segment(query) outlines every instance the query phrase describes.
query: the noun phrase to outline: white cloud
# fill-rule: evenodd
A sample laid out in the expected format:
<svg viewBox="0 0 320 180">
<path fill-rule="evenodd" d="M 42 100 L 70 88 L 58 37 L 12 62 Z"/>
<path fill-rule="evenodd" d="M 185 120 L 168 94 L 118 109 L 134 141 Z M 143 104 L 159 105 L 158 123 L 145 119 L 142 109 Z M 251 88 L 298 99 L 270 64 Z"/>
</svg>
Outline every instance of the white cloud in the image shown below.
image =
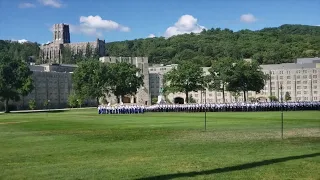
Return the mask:
<svg viewBox="0 0 320 180">
<path fill-rule="evenodd" d="M 240 16 L 240 21 L 246 23 L 252 23 L 257 21 L 257 18 L 253 15 L 249 13 L 250 14 L 244 14 Z"/>
<path fill-rule="evenodd" d="M 59 8 L 62 7 L 62 2 L 61 4 L 60 0 L 38 0 L 42 5 L 46 6 L 50 6 L 55 8 Z"/>
<path fill-rule="evenodd" d="M 147 37 L 150 38 L 152 38 L 157 37 L 153 34 L 151 34 Z"/>
<path fill-rule="evenodd" d="M 167 29 L 164 35 L 165 37 L 169 37 L 180 34 L 191 33 L 191 32 L 196 33 L 200 33 L 203 29 L 207 29 L 203 26 L 200 26 L 197 22 L 199 21 L 191 15 L 184 15 L 179 18 L 179 20 L 174 24 L 175 25 L 168 28 Z"/>
<path fill-rule="evenodd" d="M 29 42 L 29 41 L 25 39 L 15 40 L 17 39 L 13 39 L 10 41 L 17 42 L 18 42 L 22 44 L 28 42 Z"/>
<path fill-rule="evenodd" d="M 19 8 L 32 8 L 36 7 L 34 4 L 30 3 L 20 3 L 19 6 Z"/>
<path fill-rule="evenodd" d="M 129 32 L 130 30 L 130 28 L 119 24 L 120 23 L 115 22 L 111 20 L 105 20 L 101 18 L 101 17 L 97 15 L 98 16 L 87 16 L 89 17 L 81 16 L 80 19 L 80 25 L 69 25 L 71 34 L 72 33 L 84 33 L 84 34 L 96 36 L 101 37 L 103 33 L 103 32 L 108 31 L 112 31 L 112 30 L 116 31 Z"/>
</svg>

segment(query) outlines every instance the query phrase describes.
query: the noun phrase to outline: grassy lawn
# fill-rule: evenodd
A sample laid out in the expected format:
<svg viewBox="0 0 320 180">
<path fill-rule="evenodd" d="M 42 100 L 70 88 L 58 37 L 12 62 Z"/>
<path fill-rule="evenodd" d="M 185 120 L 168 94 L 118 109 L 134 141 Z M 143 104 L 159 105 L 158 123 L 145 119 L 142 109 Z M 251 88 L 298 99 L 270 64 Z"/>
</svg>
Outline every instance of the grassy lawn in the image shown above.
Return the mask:
<svg viewBox="0 0 320 180">
<path fill-rule="evenodd" d="M 284 112 L 284 140 L 281 140 L 281 127 L 280 112 L 207 113 L 207 132 L 204 131 L 204 113 L 152 113 L 128 115 L 98 115 L 96 110 L 74 110 L 69 112 L 51 113 L 0 114 L 0 179 L 107 179 L 222 179 L 320 179 L 320 111 Z"/>
</svg>

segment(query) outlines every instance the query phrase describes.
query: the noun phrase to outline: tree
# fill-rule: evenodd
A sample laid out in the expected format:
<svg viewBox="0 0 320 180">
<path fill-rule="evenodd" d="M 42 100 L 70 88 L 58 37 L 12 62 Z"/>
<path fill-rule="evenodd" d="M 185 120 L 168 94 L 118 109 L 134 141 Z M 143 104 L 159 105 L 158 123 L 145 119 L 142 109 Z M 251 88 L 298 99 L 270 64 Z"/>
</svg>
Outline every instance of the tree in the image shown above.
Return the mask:
<svg viewBox="0 0 320 180">
<path fill-rule="evenodd" d="M 258 93 L 260 93 L 261 89 L 263 89 L 265 85 L 265 81 L 268 77 L 261 71 L 261 67 L 255 61 L 251 62 L 249 62 L 242 60 L 238 60 L 240 61 L 235 61 L 235 62 L 228 71 L 226 75 L 227 75 L 226 81 L 227 83 L 226 89 L 229 91 L 234 92 L 243 92 L 243 96 L 245 103 L 246 101 L 246 93 L 249 91 L 254 91 Z"/>
<path fill-rule="evenodd" d="M 277 102 L 278 100 L 279 99 L 275 96 L 269 96 L 269 100 L 272 102 Z"/>
<path fill-rule="evenodd" d="M 221 58 L 212 62 L 212 64 L 208 71 L 209 71 L 209 75 L 206 76 L 206 80 L 207 86 L 209 90 L 221 91 L 222 92 L 223 102 L 225 102 L 225 89 L 227 84 L 227 80 L 228 76 L 227 75 L 231 68 L 234 61 L 233 59 L 229 58 Z"/>
<path fill-rule="evenodd" d="M 118 63 L 108 64 L 110 73 L 109 72 L 110 90 L 117 98 L 119 103 L 120 96 L 122 99 L 127 95 L 133 95 L 137 93 L 138 88 L 142 87 L 144 84 L 143 80 L 144 78 L 143 74 L 142 74 L 140 69 L 133 65 L 128 63 L 122 62 Z"/>
<path fill-rule="evenodd" d="M 158 100 L 158 98 L 154 97 L 152 97 L 151 102 L 153 104 L 157 104 Z"/>
<path fill-rule="evenodd" d="M 67 64 L 75 64 L 76 62 L 74 56 L 74 54 L 69 45 L 64 45 L 66 46 L 63 46 L 61 51 L 62 57 L 62 63 Z"/>
<path fill-rule="evenodd" d="M 189 92 L 194 91 L 202 90 L 204 87 L 204 81 L 203 70 L 199 65 L 191 63 L 192 62 L 185 62 L 180 65 L 177 66 L 177 68 L 174 68 L 164 75 L 164 82 L 166 82 L 166 87 L 168 91 L 174 93 L 178 92 L 182 92 L 185 93 L 186 97 L 184 98 L 186 98 L 185 102 L 189 103 Z"/>
<path fill-rule="evenodd" d="M 192 103 L 196 103 L 196 101 L 191 94 L 189 97 L 189 102 Z"/>
<path fill-rule="evenodd" d="M 291 97 L 289 92 L 286 92 L 285 95 L 285 100 L 286 102 L 291 100 Z"/>
<path fill-rule="evenodd" d="M 85 57 L 87 58 L 91 58 L 93 54 L 93 49 L 90 45 L 90 43 L 87 43 L 85 51 Z"/>
<path fill-rule="evenodd" d="M 32 72 L 29 68 L 26 63 L 19 60 L 14 59 L 10 58 L 7 54 L 3 53 L 5 54 L 0 55 L 0 97 L 3 102 L 4 100 L 5 111 L 6 113 L 10 112 L 9 108 L 8 107 L 9 100 L 18 101 L 19 101 L 21 96 L 25 96 L 29 94 L 33 89 L 34 88 L 33 83 L 32 76 Z"/>
<path fill-rule="evenodd" d="M 100 97 L 104 97 L 107 92 L 108 94 L 110 85 L 109 81 L 110 77 L 111 77 L 109 69 L 106 64 L 100 62 L 95 60 L 87 60 L 89 61 L 84 61 L 80 63 L 74 72 L 72 76 L 74 89 L 78 97 L 78 99 L 87 99 L 92 98 L 96 99 L 97 106 L 99 102 Z"/>
<path fill-rule="evenodd" d="M 33 100 L 30 100 L 29 103 L 29 107 L 32 111 L 33 110 L 36 108 L 36 102 L 33 98 Z"/>
<path fill-rule="evenodd" d="M 71 108 L 73 108 L 77 106 L 78 102 L 77 101 L 77 97 L 75 93 L 73 93 L 69 95 L 68 99 L 68 103 Z"/>
</svg>

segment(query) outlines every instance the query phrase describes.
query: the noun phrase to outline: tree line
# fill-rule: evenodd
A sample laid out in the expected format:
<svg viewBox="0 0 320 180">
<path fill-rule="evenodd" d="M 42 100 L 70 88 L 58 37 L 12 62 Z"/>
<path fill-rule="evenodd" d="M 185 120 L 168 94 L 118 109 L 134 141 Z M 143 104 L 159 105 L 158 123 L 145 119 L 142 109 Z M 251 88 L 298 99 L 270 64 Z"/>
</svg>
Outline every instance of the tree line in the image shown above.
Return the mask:
<svg viewBox="0 0 320 180">
<path fill-rule="evenodd" d="M 205 75 L 205 73 L 200 65 L 189 62 L 184 62 L 177 66 L 177 68 L 174 68 L 166 74 L 164 76 L 165 85 L 164 90 L 165 94 L 172 93 L 181 92 L 185 93 L 185 100 L 187 103 L 191 103 L 193 99 L 190 99 L 189 93 L 193 91 L 203 91 L 206 89 L 222 92 L 223 100 L 224 102 L 225 98 L 225 91 L 232 92 L 234 96 L 239 96 L 242 91 L 245 103 L 247 101 L 246 96 L 247 91 L 253 91 L 258 93 L 264 88 L 266 80 L 270 77 L 263 73 L 257 61 L 253 61 L 237 60 L 230 58 L 221 58 L 221 59 L 214 61 L 212 65 L 209 69 L 209 73 Z"/>
<path fill-rule="evenodd" d="M 203 31 L 199 34 L 193 34 L 195 33 L 174 36 L 167 39 L 162 37 L 149 38 L 107 43 L 106 46 L 106 53 L 110 56 L 144 56 L 149 57 L 149 62 L 159 64 L 179 64 L 185 61 L 189 61 L 207 67 L 211 65 L 212 61 L 226 57 L 237 59 L 243 59 L 250 58 L 255 60 L 260 64 L 276 64 L 281 63 L 294 62 L 296 58 L 303 57 L 311 57 L 320 56 L 320 27 L 303 25 L 283 25 L 278 27 L 260 29 L 262 30 L 253 31 L 245 29 L 235 32 L 229 29 L 213 28 Z"/>
<path fill-rule="evenodd" d="M 80 62 L 78 66 L 74 72 L 72 76 L 73 82 L 73 88 L 74 92 L 69 99 L 69 103 L 73 103 L 76 101 L 82 101 L 85 99 L 95 99 L 98 105 L 100 101 L 100 97 L 106 104 L 106 98 L 112 94 L 117 98 L 118 102 L 120 102 L 120 99 L 124 99 L 124 96 L 136 94 L 138 89 L 144 85 L 143 81 L 144 77 L 140 69 L 133 65 L 128 63 L 123 62 L 117 63 L 103 63 L 97 60 L 92 59 L 90 60 Z"/>
<path fill-rule="evenodd" d="M 179 64 L 185 61 L 189 61 L 206 67 L 211 65 L 212 61 L 226 57 L 237 59 L 243 59 L 250 58 L 255 60 L 260 64 L 273 64 L 290 62 L 294 62 L 296 58 L 303 57 L 311 57 L 320 56 L 320 27 L 303 25 L 290 25 L 286 24 L 278 27 L 269 28 L 253 31 L 245 29 L 236 32 L 229 29 L 213 28 L 203 31 L 199 34 L 193 34 L 195 33 L 174 36 L 167 39 L 163 37 L 148 38 L 123 41 L 106 43 L 106 54 L 109 56 L 132 56 L 130 57 L 141 56 L 148 57 L 150 63 L 161 64 Z M 7 52 L 14 57 L 26 61 L 33 61 L 39 64 L 42 63 L 39 56 L 40 49 L 39 48 L 40 44 L 31 42 L 21 43 L 10 41 L 0 40 L 0 52 Z M 81 62 L 90 56 L 96 57 L 98 53 L 87 47 L 85 52 L 73 52 L 67 47 L 62 49 L 63 60 L 62 63 L 69 64 L 76 64 Z"/>
</svg>

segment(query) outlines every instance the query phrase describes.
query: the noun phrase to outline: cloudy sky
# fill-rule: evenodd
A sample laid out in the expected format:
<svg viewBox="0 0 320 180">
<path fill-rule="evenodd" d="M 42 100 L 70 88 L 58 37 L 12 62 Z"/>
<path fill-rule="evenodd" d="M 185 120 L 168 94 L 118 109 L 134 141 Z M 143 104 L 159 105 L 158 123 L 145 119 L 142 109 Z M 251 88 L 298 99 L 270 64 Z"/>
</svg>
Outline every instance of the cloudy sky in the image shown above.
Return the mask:
<svg viewBox="0 0 320 180">
<path fill-rule="evenodd" d="M 85 0 L 0 0 L 0 39 L 27 41 L 44 43 L 52 40 L 52 35 L 51 28 L 54 23 L 65 23 L 70 25 L 71 37 L 71 42 L 93 41 L 97 38 L 105 39 L 108 42 L 160 36 L 168 37 L 182 33 L 199 32 L 203 29 L 218 28 L 228 28 L 236 31 L 242 29 L 249 29 L 254 30 L 261 29 L 265 27 L 273 27 L 285 24 L 295 24 L 320 25 L 320 0 L 310 0 L 306 1 L 298 0 L 188 0 L 96 0 L 89 1 Z"/>
</svg>

